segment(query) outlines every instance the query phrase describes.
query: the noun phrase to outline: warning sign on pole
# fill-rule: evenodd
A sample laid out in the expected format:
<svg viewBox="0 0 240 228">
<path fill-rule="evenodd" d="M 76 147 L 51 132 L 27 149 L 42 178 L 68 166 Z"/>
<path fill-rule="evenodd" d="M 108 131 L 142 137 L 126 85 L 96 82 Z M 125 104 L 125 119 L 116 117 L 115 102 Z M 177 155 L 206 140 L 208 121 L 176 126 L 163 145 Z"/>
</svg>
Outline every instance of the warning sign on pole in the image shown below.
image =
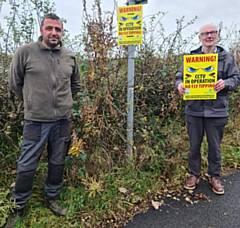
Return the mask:
<svg viewBox="0 0 240 228">
<path fill-rule="evenodd" d="M 143 9 L 142 5 L 131 5 L 129 6 L 119 7 L 118 10 L 118 45 L 135 45 L 142 44 L 142 18 L 143 12 L 142 14 Z"/>
</svg>

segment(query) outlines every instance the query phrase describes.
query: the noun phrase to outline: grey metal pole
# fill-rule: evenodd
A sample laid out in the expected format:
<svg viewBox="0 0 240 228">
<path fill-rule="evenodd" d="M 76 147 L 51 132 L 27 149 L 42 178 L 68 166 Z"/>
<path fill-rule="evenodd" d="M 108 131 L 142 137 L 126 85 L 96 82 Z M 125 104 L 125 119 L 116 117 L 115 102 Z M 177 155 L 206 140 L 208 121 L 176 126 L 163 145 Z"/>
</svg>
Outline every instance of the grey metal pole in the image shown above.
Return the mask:
<svg viewBox="0 0 240 228">
<path fill-rule="evenodd" d="M 133 137 L 133 126 L 134 118 L 133 120 L 134 114 L 134 66 L 135 50 L 135 46 L 133 45 L 129 45 L 128 48 L 128 80 L 127 99 L 127 153 L 130 159 L 131 157 L 132 159 L 133 150 L 133 146 L 134 142 Z M 135 0 L 128 0 L 128 4 L 131 5 L 135 4 Z"/>
<path fill-rule="evenodd" d="M 128 45 L 128 80 L 127 99 L 127 153 L 129 157 L 132 157 L 133 146 L 134 142 L 133 137 L 133 129 L 134 105 L 134 63 L 135 51 L 135 47 L 134 45 L 130 45 L 129 47 Z"/>
</svg>

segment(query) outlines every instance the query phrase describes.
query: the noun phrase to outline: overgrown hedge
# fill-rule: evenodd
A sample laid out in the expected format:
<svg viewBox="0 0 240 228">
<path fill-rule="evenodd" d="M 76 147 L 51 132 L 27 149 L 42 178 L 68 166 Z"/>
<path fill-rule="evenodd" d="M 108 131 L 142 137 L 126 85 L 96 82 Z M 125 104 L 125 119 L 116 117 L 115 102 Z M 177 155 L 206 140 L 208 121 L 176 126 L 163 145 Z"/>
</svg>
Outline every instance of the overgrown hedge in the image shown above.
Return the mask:
<svg viewBox="0 0 240 228">
<path fill-rule="evenodd" d="M 126 125 L 127 109 L 126 105 L 127 83 L 127 49 L 123 47 L 117 47 L 113 22 L 114 15 L 110 14 L 103 15 L 99 1 L 96 0 L 92 15 L 84 8 L 85 15 L 83 32 L 80 41 L 83 48 L 77 53 L 81 75 L 81 91 L 74 104 L 73 111 L 73 142 L 71 151 L 72 155 L 68 162 L 73 167 L 75 176 L 81 171 L 93 174 L 111 169 L 114 165 L 120 166 L 126 162 Z M 184 24 L 184 20 L 178 20 L 176 31 L 168 36 L 164 35 L 159 19 L 159 14 L 150 19 L 149 23 L 145 25 L 145 32 L 143 46 L 137 48 L 135 63 L 135 92 L 134 115 L 134 160 L 139 167 L 149 168 L 158 166 L 160 170 L 163 166 L 162 161 L 177 152 L 169 140 L 171 132 L 167 131 L 167 126 L 174 121 L 182 122 L 183 103 L 174 89 L 175 74 L 182 61 L 181 55 L 185 52 L 186 43 L 191 41 L 191 36 L 187 40 L 182 38 L 181 34 L 184 28 L 195 21 Z M 13 162 L 16 158 L 21 140 L 23 111 L 22 103 L 13 96 L 10 100 L 7 80 L 8 70 L 11 58 L 11 54 L 1 54 L 0 77 L 0 112 L 1 119 L 0 124 L 1 128 L 0 135 L 0 159 L 1 163 L 5 162 L 6 158 Z M 232 112 L 238 108 L 238 93 L 232 97 Z M 160 38 L 155 33 L 161 31 Z M 233 46 L 234 53 L 239 53 Z"/>
</svg>

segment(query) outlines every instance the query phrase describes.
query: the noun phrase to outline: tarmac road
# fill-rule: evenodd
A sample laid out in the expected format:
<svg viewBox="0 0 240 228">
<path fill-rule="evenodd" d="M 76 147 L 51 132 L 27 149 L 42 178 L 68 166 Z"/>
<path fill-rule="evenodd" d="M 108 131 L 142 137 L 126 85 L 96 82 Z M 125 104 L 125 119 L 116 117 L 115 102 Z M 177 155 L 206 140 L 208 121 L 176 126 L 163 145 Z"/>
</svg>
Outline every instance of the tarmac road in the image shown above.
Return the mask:
<svg viewBox="0 0 240 228">
<path fill-rule="evenodd" d="M 146 213 L 137 215 L 123 228 L 240 228 L 240 171 L 237 171 L 233 174 L 222 178 L 225 188 L 225 194 L 221 196 L 214 194 L 211 190 L 208 183 L 202 179 L 198 187 L 193 194 L 206 196 L 208 200 L 202 200 L 197 203 L 192 204 L 182 199 L 178 201 L 171 199 L 167 199 L 165 203 L 157 210 L 151 209 Z"/>
</svg>

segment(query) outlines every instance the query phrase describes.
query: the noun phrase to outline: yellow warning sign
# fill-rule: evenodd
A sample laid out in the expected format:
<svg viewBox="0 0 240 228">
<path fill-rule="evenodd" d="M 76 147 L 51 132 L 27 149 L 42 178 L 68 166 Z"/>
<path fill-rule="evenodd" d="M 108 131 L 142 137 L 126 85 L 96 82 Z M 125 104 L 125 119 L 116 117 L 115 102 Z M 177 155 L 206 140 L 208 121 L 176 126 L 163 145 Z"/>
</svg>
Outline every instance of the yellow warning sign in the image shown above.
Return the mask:
<svg viewBox="0 0 240 228">
<path fill-rule="evenodd" d="M 216 92 L 214 89 L 214 85 L 217 81 L 218 67 L 218 54 L 198 54 L 194 55 L 184 55 L 184 72 L 183 80 L 184 88 L 186 89 L 183 98 L 185 100 L 203 100 L 216 99 Z"/>
<path fill-rule="evenodd" d="M 142 14 L 143 9 L 142 5 L 131 5 L 129 6 L 119 7 L 118 10 L 118 45 L 135 45 L 142 44 L 142 18 L 143 12 Z"/>
</svg>

